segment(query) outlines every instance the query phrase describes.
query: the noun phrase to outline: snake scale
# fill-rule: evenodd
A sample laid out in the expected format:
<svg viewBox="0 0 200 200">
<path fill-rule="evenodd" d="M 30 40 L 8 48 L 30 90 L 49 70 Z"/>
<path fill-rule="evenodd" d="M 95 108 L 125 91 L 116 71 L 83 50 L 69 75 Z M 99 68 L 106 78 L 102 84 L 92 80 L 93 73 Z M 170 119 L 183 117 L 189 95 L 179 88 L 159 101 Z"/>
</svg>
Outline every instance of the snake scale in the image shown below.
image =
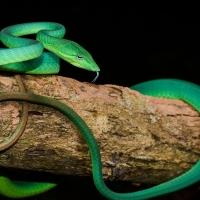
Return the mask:
<svg viewBox="0 0 200 200">
<path fill-rule="evenodd" d="M 55 74 L 59 72 L 59 57 L 77 67 L 96 72 L 98 77 L 99 68 L 88 51 L 75 42 L 69 40 L 63 39 L 65 32 L 65 28 L 60 24 L 52 22 L 34 22 L 10 26 L 4 29 L 0 33 L 0 41 L 9 48 L 0 49 L 0 70 L 10 71 L 18 73 L 37 74 Z M 75 124 L 82 134 L 88 145 L 92 162 L 92 169 L 94 182 L 98 190 L 105 198 L 115 200 L 139 200 L 148 199 L 184 188 L 200 180 L 200 160 L 188 171 L 182 175 L 174 179 L 151 188 L 145 190 L 129 193 L 117 193 L 112 191 L 105 185 L 102 174 L 102 168 L 100 151 L 97 142 L 88 126 L 84 121 L 75 111 L 65 104 L 55 99 L 25 92 L 19 75 L 15 75 L 19 85 L 20 92 L 12 92 L 0 93 L 0 101 L 5 101 L 12 100 L 23 101 L 23 115 L 17 129 L 9 139 L 0 144 L 0 151 L 4 150 L 13 145 L 20 136 L 24 129 L 26 124 L 27 112 L 27 102 L 38 104 L 51 107 L 61 112 Z M 200 106 L 199 102 L 200 96 L 200 87 L 189 82 L 173 79 L 162 79 L 145 82 L 131 87 L 131 88 L 140 92 L 145 95 L 175 99 L 181 99 L 193 106 L 200 113 Z M 15 181 L 11 180 L 5 176 L 0 175 L 0 194 L 12 198 L 22 198 L 32 196 L 46 191 L 56 186 L 54 183 L 43 183 Z M 21 36 L 29 34 L 37 34 L 36 40 L 22 38 L 18 36 Z M 44 48 L 51 52 L 43 52 Z"/>
</svg>

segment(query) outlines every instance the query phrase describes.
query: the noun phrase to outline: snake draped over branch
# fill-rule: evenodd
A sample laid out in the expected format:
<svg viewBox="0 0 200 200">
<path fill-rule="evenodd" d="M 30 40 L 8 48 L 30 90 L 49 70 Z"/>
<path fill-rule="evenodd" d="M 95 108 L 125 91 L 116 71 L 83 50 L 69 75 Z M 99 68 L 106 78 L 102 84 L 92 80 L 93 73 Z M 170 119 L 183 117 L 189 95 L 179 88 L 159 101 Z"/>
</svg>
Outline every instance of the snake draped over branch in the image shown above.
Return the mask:
<svg viewBox="0 0 200 200">
<path fill-rule="evenodd" d="M 92 71 L 98 73 L 93 82 L 98 78 L 100 69 L 93 59 L 90 53 L 78 44 L 72 41 L 64 39 L 65 29 L 63 25 L 52 22 L 34 22 L 10 26 L 0 31 L 0 41 L 9 48 L 0 49 L 0 70 L 9 71 L 16 73 L 37 74 L 57 74 L 59 71 L 59 57 L 75 66 L 83 69 Z M 88 126 L 84 121 L 75 111 L 65 104 L 55 99 L 30 93 L 26 93 L 21 79 L 19 75 L 15 75 L 19 85 L 20 92 L 10 92 L 0 93 L 0 102 L 11 100 L 23 101 L 22 116 L 17 128 L 11 137 L 0 144 L 0 151 L 5 150 L 15 143 L 22 133 L 25 127 L 28 115 L 28 107 L 27 102 L 44 105 L 58 110 L 71 120 L 80 131 L 88 145 L 92 162 L 92 169 L 94 182 L 98 190 L 105 198 L 115 200 L 140 200 L 147 199 L 172 192 L 179 190 L 199 181 L 200 179 L 200 160 L 187 172 L 176 178 L 151 188 L 145 190 L 129 193 L 117 193 L 110 190 L 104 182 L 102 174 L 102 167 L 100 151 L 97 142 Z M 189 82 L 175 79 L 162 79 L 145 82 L 131 87 L 131 88 L 140 92 L 145 95 L 175 99 L 181 99 L 188 103 L 200 113 L 200 87 Z M 1 174 L 0 177 L 0 194 L 12 198 L 23 198 L 39 194 L 57 186 L 53 183 L 43 183 L 14 181 Z M 20 37 L 29 34 L 37 34 L 36 40 L 28 39 Z M 44 48 L 50 52 L 43 52 Z"/>
</svg>

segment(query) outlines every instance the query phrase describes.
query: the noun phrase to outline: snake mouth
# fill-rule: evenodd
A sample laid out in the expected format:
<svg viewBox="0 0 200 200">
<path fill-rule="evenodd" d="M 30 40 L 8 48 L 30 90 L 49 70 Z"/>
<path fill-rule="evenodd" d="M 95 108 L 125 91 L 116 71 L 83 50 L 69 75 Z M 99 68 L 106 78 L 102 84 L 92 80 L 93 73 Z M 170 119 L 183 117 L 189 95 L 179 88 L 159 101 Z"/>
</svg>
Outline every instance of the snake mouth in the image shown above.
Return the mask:
<svg viewBox="0 0 200 200">
<path fill-rule="evenodd" d="M 90 63 L 85 61 L 75 62 L 75 61 L 70 59 L 70 60 L 67 61 L 74 66 L 76 66 L 76 67 L 90 71 L 96 72 L 100 71 L 100 68 L 95 64 L 97 63 L 90 64 Z"/>
</svg>

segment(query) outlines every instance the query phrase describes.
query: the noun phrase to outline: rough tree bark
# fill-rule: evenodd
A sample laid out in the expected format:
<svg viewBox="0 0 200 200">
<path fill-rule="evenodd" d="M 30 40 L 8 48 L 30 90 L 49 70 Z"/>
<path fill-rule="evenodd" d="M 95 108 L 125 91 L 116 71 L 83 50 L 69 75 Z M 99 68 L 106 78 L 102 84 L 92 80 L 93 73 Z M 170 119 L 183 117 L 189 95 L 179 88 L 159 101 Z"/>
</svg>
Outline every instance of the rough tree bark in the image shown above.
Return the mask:
<svg viewBox="0 0 200 200">
<path fill-rule="evenodd" d="M 198 112 L 189 105 L 179 100 L 171 100 L 144 96 L 139 93 L 128 88 L 114 85 L 96 85 L 54 75 L 43 76 L 21 75 L 28 93 L 33 93 L 46 96 L 57 99 L 68 105 L 78 113 L 86 122 L 91 129 L 99 145 L 101 152 L 104 178 L 114 180 L 114 179 L 131 181 L 135 183 L 160 183 L 173 178 L 183 173 L 192 167 L 200 157 L 200 118 Z M 40 105 L 29 104 L 29 114 L 28 123 L 24 132 L 20 139 L 9 149 L 0 153 L 0 167 L 5 167 L 44 171 L 52 173 L 91 176 L 91 162 L 88 148 L 81 134 L 76 128 L 74 124 L 63 115 L 54 109 Z M 11 135 L 15 129 L 20 119 L 20 114 L 21 106 L 20 102 L 7 101 L 0 103 L 0 141 L 3 141 Z M 0 92 L 18 91 L 18 86 L 13 76 L 5 73 L 0 75 Z"/>
</svg>

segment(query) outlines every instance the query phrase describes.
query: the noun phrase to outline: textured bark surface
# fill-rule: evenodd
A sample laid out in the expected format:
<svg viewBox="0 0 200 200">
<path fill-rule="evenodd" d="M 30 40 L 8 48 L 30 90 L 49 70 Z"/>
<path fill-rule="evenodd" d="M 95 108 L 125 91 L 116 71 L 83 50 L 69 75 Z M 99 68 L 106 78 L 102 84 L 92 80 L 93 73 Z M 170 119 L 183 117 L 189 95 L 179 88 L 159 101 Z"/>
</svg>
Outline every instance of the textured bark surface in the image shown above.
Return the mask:
<svg viewBox="0 0 200 200">
<path fill-rule="evenodd" d="M 60 100 L 76 111 L 86 122 L 91 129 L 99 145 L 101 152 L 104 178 L 113 180 L 118 179 L 131 181 L 135 183 L 159 183 L 173 178 L 183 173 L 192 167 L 200 157 L 200 118 L 198 112 L 189 105 L 179 100 L 173 100 L 143 96 L 139 93 L 128 88 L 114 85 L 98 85 L 87 83 L 79 82 L 75 80 L 54 75 L 48 76 L 21 75 L 28 93 L 33 93 L 46 96 Z M 29 116 L 27 125 L 23 134 L 17 142 L 10 148 L 0 153 L 0 167 L 4 167 L 26 169 L 56 173 L 60 174 L 81 175 L 87 176 L 91 175 L 91 161 L 87 145 L 83 137 L 76 128 L 74 124 L 63 115 L 54 109 L 40 105 L 29 104 Z M 8 101 L 0 103 L 0 142 L 10 137 L 15 130 L 20 120 L 21 106 L 20 102 Z M 20 90 L 13 76 L 1 73 L 0 78 L 0 92 L 16 91 Z"/>
</svg>

